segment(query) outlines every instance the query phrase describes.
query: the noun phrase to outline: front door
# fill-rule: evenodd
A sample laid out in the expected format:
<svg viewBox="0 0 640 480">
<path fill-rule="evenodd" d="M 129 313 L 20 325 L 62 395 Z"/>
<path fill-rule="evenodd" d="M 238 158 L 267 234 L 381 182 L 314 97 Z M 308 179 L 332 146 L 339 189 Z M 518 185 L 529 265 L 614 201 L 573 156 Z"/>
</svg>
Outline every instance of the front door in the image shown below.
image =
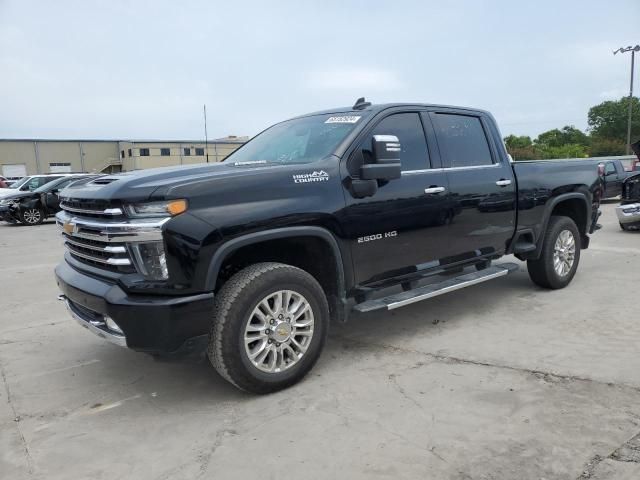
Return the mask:
<svg viewBox="0 0 640 480">
<path fill-rule="evenodd" d="M 450 196 L 454 213 L 450 225 L 449 238 L 455 248 L 455 255 L 447 260 L 453 262 L 463 261 L 503 253 L 509 240 L 514 236 L 516 217 L 516 183 L 512 168 L 505 155 L 500 155 L 491 128 L 491 123 L 482 117 L 458 112 L 433 112 L 428 115 L 432 121 L 444 169 L 448 175 L 450 190 Z"/>
<path fill-rule="evenodd" d="M 622 193 L 622 180 L 621 176 L 618 171 L 615 163 L 610 161 L 611 162 L 606 162 L 604 176 L 605 174 L 605 198 L 610 198 L 618 196 Z"/>
<path fill-rule="evenodd" d="M 373 196 L 365 198 L 354 198 L 350 191 L 345 189 L 346 204 L 345 232 L 351 243 L 356 285 L 364 286 L 437 266 L 440 258 L 447 256 L 451 251 L 446 232 L 450 213 L 447 174 L 437 165 L 433 165 L 420 114 L 416 112 L 391 113 L 374 125 L 349 158 L 348 168 L 351 176 L 356 176 L 359 163 L 371 157 L 372 135 L 395 135 L 401 144 L 402 177 L 381 184 Z M 428 130 L 430 138 L 434 132 Z"/>
</svg>

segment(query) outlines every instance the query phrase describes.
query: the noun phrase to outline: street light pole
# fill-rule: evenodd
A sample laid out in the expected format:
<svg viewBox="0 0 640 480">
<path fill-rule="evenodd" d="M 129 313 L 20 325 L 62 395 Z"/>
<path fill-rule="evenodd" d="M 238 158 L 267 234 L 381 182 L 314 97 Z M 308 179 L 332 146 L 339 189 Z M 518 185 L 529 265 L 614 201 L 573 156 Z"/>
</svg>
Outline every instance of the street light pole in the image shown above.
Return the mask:
<svg viewBox="0 0 640 480">
<path fill-rule="evenodd" d="M 613 54 L 631 52 L 631 62 L 630 85 L 630 89 L 628 111 L 627 140 L 626 145 L 626 154 L 629 155 L 630 153 L 631 137 L 632 113 L 633 87 L 635 53 L 640 51 L 640 45 L 636 45 L 636 46 L 621 47 L 613 52 Z"/>
<path fill-rule="evenodd" d="M 207 124 L 206 104 L 204 104 L 203 109 L 204 123 L 205 141 L 205 145 L 206 163 L 209 163 L 208 145 Z"/>
</svg>

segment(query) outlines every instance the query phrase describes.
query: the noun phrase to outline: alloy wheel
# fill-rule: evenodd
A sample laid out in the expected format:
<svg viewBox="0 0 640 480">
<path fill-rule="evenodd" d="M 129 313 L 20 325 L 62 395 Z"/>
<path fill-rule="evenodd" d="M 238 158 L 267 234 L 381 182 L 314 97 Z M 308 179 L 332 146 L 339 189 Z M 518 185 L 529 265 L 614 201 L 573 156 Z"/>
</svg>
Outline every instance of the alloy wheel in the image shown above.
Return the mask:
<svg viewBox="0 0 640 480">
<path fill-rule="evenodd" d="M 555 272 L 561 277 L 565 276 L 571 271 L 575 258 L 575 239 L 572 232 L 568 230 L 562 230 L 558 236 L 554 245 L 553 262 Z"/>
<path fill-rule="evenodd" d="M 301 294 L 291 290 L 279 290 L 264 297 L 253 310 L 246 324 L 244 335 L 245 351 L 251 363 L 262 372 L 271 373 L 278 373 L 288 369 L 297 364 L 304 355 L 310 345 L 314 331 L 314 317 L 312 309 L 307 299 Z"/>
</svg>

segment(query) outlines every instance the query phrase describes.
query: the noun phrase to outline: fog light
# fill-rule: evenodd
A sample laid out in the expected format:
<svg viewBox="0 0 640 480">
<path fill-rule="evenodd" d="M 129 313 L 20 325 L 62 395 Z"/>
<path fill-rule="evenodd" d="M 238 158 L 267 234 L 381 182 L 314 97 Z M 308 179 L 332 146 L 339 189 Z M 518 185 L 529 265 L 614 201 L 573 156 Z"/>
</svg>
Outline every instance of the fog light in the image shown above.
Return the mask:
<svg viewBox="0 0 640 480">
<path fill-rule="evenodd" d="M 151 280 L 164 280 L 168 279 L 168 271 L 164 249 L 163 242 L 159 241 L 156 242 L 132 244 L 131 248 L 133 251 L 139 273 Z"/>
<path fill-rule="evenodd" d="M 109 329 L 118 333 L 123 334 L 122 330 L 115 322 L 111 317 L 105 315 L 104 317 L 105 321 L 106 324 Z"/>
</svg>

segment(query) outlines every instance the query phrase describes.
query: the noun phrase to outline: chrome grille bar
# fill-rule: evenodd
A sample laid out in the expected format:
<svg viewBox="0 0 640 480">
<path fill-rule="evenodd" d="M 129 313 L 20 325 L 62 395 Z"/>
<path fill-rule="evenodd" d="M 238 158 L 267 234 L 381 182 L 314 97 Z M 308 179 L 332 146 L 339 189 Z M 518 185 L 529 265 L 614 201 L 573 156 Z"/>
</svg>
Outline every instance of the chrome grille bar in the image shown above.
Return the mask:
<svg viewBox="0 0 640 480">
<path fill-rule="evenodd" d="M 131 260 L 128 258 L 118 258 L 112 257 L 106 258 L 90 255 L 86 253 L 79 251 L 70 244 L 65 242 L 65 246 L 69 252 L 73 255 L 90 261 L 104 264 L 108 265 L 119 266 L 127 266 L 131 265 Z"/>
<path fill-rule="evenodd" d="M 81 208 L 73 207 L 64 202 L 60 202 L 60 207 L 64 210 L 68 212 L 75 213 L 82 213 L 96 215 L 101 215 L 116 216 L 123 215 L 122 209 L 118 208 L 96 209 L 85 209 Z"/>
<path fill-rule="evenodd" d="M 72 245 L 79 247 L 102 252 L 107 253 L 127 253 L 126 246 L 114 246 L 108 245 L 103 247 L 101 246 L 97 246 L 86 243 L 76 241 L 71 239 L 67 234 L 63 233 L 63 237 L 65 242 Z"/>
</svg>

